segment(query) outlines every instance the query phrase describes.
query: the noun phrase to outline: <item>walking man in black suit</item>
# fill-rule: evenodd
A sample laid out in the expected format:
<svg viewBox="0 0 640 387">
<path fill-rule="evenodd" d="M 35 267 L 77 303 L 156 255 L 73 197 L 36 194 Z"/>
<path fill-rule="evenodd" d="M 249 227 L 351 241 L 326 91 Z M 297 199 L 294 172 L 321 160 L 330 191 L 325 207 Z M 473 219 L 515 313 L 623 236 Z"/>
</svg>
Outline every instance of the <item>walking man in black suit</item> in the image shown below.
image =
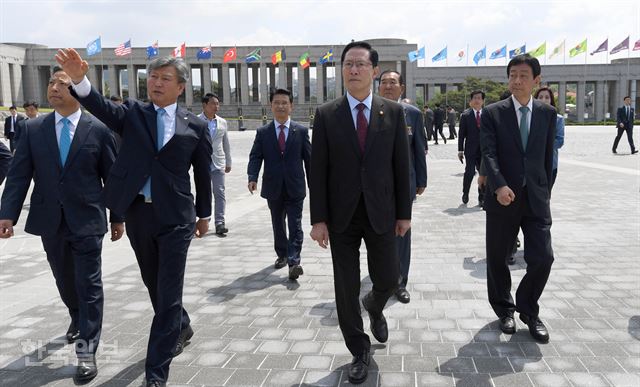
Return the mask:
<svg viewBox="0 0 640 387">
<path fill-rule="evenodd" d="M 410 226 L 411 211 L 408 145 L 403 107 L 399 104 L 373 95 L 371 88 L 378 71 L 378 54 L 367 42 L 350 42 L 341 54 L 342 74 L 347 92 L 345 96 L 321 105 L 315 113 L 311 159 L 310 188 L 311 236 L 321 247 L 326 248 L 330 239 L 334 276 L 334 283 L 339 324 L 347 347 L 354 357 L 347 376 L 351 383 L 361 383 L 367 378 L 371 344 L 368 335 L 364 332 L 359 300 L 360 284 L 359 249 L 363 238 L 366 244 L 368 266 L 373 288 L 361 301 L 369 316 L 373 335 L 380 342 L 387 342 L 388 328 L 383 313 L 384 306 L 397 287 L 399 276 L 395 237 L 405 235 Z"/>
<path fill-rule="evenodd" d="M 95 356 L 101 335 L 104 299 L 101 276 L 101 253 L 103 236 L 108 230 L 103 194 L 103 186 L 116 156 L 116 142 L 110 130 L 101 122 L 80 110 L 80 105 L 69 93 L 71 78 L 59 68 L 55 68 L 47 89 L 47 98 L 55 112 L 24 122 L 22 137 L 9 173 L 0 208 L 0 238 L 13 237 L 13 227 L 17 222 L 32 179 L 34 184 L 25 231 L 40 236 L 62 300 L 69 312 L 71 321 L 66 337 L 69 343 L 75 342 L 78 365 L 74 379 L 79 383 L 88 382 L 98 374 Z M 118 240 L 124 232 L 123 220 L 111 212 L 111 240 Z"/>
<path fill-rule="evenodd" d="M 434 113 L 432 109 L 427 105 L 425 103 L 424 108 L 424 118 L 426 133 L 426 137 L 428 141 L 431 141 L 434 137 L 435 139 L 434 128 Z"/>
<path fill-rule="evenodd" d="M 617 125 L 618 131 L 613 143 L 612 152 L 617 154 L 617 147 L 622 136 L 622 135 L 626 130 L 627 137 L 631 150 L 631 154 L 639 153 L 638 152 L 635 147 L 633 139 L 633 127 L 635 115 L 633 106 L 631 108 L 631 98 L 627 95 L 624 99 L 624 105 L 618 108 L 617 113 Z"/>
<path fill-rule="evenodd" d="M 15 137 L 17 130 L 17 123 L 25 119 L 23 116 L 17 114 L 17 110 L 16 106 L 11 106 L 9 109 L 10 115 L 5 119 L 4 130 L 4 134 L 5 138 L 9 140 L 10 144 L 10 149 L 12 153 L 15 151 L 16 145 L 15 141 Z"/>
<path fill-rule="evenodd" d="M 443 127 L 445 118 L 445 114 L 444 110 L 439 106 L 441 105 L 436 103 L 434 113 L 434 124 L 435 128 L 434 133 L 434 138 L 435 144 L 438 144 L 438 134 L 441 136 L 445 145 L 447 139 L 443 133 Z"/>
<path fill-rule="evenodd" d="M 422 113 L 413 105 L 401 103 L 404 110 L 409 146 L 410 172 L 410 187 L 411 203 L 416 200 L 416 195 L 422 195 L 427 185 L 427 176 L 426 153 L 427 145 Z M 411 229 L 409 229 L 404 236 L 397 236 L 396 241 L 399 260 L 400 280 L 398 288 L 395 292 L 396 299 L 403 303 L 410 303 L 410 294 L 407 287 L 411 253 Z M 386 70 L 380 74 L 379 93 L 382 97 L 398 102 L 405 90 L 404 80 L 401 74 L 393 70 Z"/>
<path fill-rule="evenodd" d="M 73 80 L 74 95 L 84 107 L 122 137 L 120 153 L 112 168 L 105 189 L 107 207 L 118 213 L 125 213 L 127 221 L 127 235 L 135 252 L 143 280 L 148 290 L 155 314 L 152 322 L 145 365 L 147 386 L 166 386 L 171 359 L 179 354 L 193 334 L 189 317 L 182 304 L 182 294 L 187 253 L 193 235 L 202 236 L 208 231 L 211 213 L 212 191 L 210 179 L 212 144 L 206 122 L 176 104 L 184 89 L 190 73 L 183 60 L 169 57 L 158 58 L 148 63 L 147 89 L 151 103 L 144 103 L 130 98 L 121 104 L 115 104 L 92 88 L 86 76 L 88 65 L 74 49 L 58 50 L 56 59 Z M 192 166 L 196 190 L 195 207 L 191 187 L 189 171 Z"/>
<path fill-rule="evenodd" d="M 556 109 L 533 98 L 532 91 L 539 84 L 541 68 L 537 59 L 525 54 L 514 57 L 507 66 L 508 86 L 513 96 L 490 105 L 484 109 L 481 118 L 480 140 L 484 165 L 487 175 L 487 193 L 484 204 L 486 212 L 486 243 L 488 299 L 500 322 L 500 329 L 507 334 L 515 333 L 514 311 L 518 311 L 523 322 L 528 325 L 530 333 L 535 340 L 545 343 L 549 340 L 548 331 L 539 317 L 538 301 L 546 284 L 554 258 L 551 243 L 551 227 L 550 198 L 556 119 Z M 506 259 L 515 242 L 520 227 L 524 232 L 524 258 L 527 264 L 527 270 L 517 289 L 515 304 L 511 295 L 511 278 Z"/>
<path fill-rule="evenodd" d="M 267 200 L 270 211 L 274 240 L 274 246 L 277 256 L 274 268 L 279 269 L 288 264 L 289 270 L 289 279 L 296 280 L 303 272 L 300 254 L 303 242 L 302 219 L 303 202 L 306 195 L 305 174 L 309 177 L 309 168 L 311 153 L 311 145 L 307 128 L 291 120 L 290 115 L 293 108 L 293 97 L 290 91 L 283 89 L 278 89 L 270 96 L 271 108 L 274 117 L 273 121 L 257 130 L 253 146 L 251 150 L 247 169 L 249 190 L 252 194 L 256 190 L 259 173 L 263 162 L 264 166 L 261 194 Z M 288 221 L 289 237 L 287 238 L 285 219 Z"/>
<path fill-rule="evenodd" d="M 485 93 L 480 90 L 473 90 L 470 95 L 470 108 L 463 112 L 460 118 L 458 142 L 458 158 L 462 164 L 466 157 L 466 163 L 463 181 L 463 188 L 462 203 L 467 204 L 469 200 L 469 193 L 471 184 L 476 171 L 480 171 L 481 158 L 480 143 L 479 139 L 482 108 L 484 103 Z M 478 202 L 480 207 L 482 207 L 484 198 L 484 191 L 479 184 L 478 189 Z"/>
</svg>

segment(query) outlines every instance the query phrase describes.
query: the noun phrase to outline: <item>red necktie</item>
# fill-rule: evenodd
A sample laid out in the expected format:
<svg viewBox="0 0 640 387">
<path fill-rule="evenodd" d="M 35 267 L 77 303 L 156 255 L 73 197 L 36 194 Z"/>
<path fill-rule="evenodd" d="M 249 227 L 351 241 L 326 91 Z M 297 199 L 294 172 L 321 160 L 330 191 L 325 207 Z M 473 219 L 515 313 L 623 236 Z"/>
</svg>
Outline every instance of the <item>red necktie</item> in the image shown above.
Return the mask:
<svg viewBox="0 0 640 387">
<path fill-rule="evenodd" d="M 476 111 L 476 122 L 477 128 L 480 128 L 480 115 L 479 111 Z"/>
<path fill-rule="evenodd" d="M 285 127 L 285 125 L 280 125 L 279 127 L 280 131 L 278 137 L 278 141 L 280 150 L 282 154 L 284 153 L 285 149 L 286 140 L 284 131 Z"/>
<path fill-rule="evenodd" d="M 366 107 L 363 103 L 359 103 L 356 107 L 358 109 L 357 118 L 357 132 L 360 148 L 362 153 L 364 153 L 365 147 L 366 138 L 368 129 L 368 122 L 365 116 L 364 111 L 365 107 Z"/>
</svg>

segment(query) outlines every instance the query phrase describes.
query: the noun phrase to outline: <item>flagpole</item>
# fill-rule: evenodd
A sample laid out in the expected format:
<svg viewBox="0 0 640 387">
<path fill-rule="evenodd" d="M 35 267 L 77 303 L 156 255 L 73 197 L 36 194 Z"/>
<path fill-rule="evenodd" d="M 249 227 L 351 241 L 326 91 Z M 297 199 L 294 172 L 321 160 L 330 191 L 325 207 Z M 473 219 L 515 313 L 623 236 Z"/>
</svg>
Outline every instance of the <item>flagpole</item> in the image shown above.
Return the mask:
<svg viewBox="0 0 640 387">
<path fill-rule="evenodd" d="M 609 58 L 608 60 L 609 55 L 608 42 L 608 37 L 607 35 L 607 40 L 606 55 L 606 64 L 609 64 Z"/>
<path fill-rule="evenodd" d="M 467 44 L 466 57 L 466 64 L 468 68 L 469 65 L 469 44 Z"/>
<path fill-rule="evenodd" d="M 546 46 L 546 41 L 545 39 L 544 46 L 544 64 L 547 65 L 547 61 Z"/>
</svg>

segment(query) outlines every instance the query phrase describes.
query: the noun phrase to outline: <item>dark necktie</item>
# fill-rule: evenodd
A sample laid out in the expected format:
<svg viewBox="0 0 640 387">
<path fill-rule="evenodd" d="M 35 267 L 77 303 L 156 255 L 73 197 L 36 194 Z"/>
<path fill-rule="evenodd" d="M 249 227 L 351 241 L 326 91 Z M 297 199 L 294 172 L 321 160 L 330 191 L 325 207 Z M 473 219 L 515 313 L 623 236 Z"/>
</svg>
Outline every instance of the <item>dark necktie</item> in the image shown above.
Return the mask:
<svg viewBox="0 0 640 387">
<path fill-rule="evenodd" d="M 279 127 L 280 131 L 278 137 L 278 142 L 281 153 L 282 154 L 284 153 L 286 144 L 285 131 L 284 133 L 285 125 L 280 124 Z"/>
<path fill-rule="evenodd" d="M 480 115 L 479 111 L 476 111 L 476 122 L 477 128 L 480 128 Z"/>
<path fill-rule="evenodd" d="M 365 106 L 363 103 L 359 103 L 356 107 L 358 111 L 357 116 L 357 132 L 360 148 L 362 153 L 364 153 L 367 133 L 368 129 L 368 123 L 364 113 Z"/>
<path fill-rule="evenodd" d="M 529 108 L 526 106 L 521 106 L 519 109 L 521 113 L 521 118 L 520 122 L 519 127 L 521 138 L 523 149 L 526 151 L 529 133 L 528 132 L 527 117 L 528 119 Z"/>
</svg>

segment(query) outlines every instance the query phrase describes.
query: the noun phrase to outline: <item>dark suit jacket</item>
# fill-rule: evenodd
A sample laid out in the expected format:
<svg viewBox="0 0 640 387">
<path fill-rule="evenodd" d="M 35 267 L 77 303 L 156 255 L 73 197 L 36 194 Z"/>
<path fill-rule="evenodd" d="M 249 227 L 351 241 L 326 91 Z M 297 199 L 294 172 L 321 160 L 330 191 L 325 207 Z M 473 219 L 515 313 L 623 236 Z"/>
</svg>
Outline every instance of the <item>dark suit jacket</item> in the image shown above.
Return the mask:
<svg viewBox="0 0 640 387">
<path fill-rule="evenodd" d="M 286 191 L 288 197 L 295 200 L 302 199 L 306 196 L 305 175 L 309 176 L 309 172 L 311 153 L 311 146 L 307 128 L 291 120 L 284 155 L 281 154 L 276 133 L 274 121 L 257 129 L 253 146 L 251 150 L 247 171 L 249 181 L 257 182 L 261 166 L 264 160 L 264 172 L 261 190 L 261 197 L 271 200 L 275 200 L 281 197 L 283 186 Z"/>
<path fill-rule="evenodd" d="M 125 213 L 147 180 L 151 176 L 151 192 L 153 207 L 158 219 L 164 224 L 185 224 L 195 222 L 196 217 L 209 217 L 211 213 L 212 191 L 210 178 L 212 145 L 206 122 L 179 106 L 176 111 L 175 134 L 158 152 L 157 147 L 157 114 L 152 103 L 144 103 L 130 98 L 120 105 L 115 104 L 92 89 L 88 97 L 80 98 L 72 92 L 84 107 L 122 137 L 122 142 L 118 157 L 113 166 L 105 188 L 107 207 L 118 213 Z M 189 171 L 192 164 L 196 189 L 195 207 L 191 187 Z"/>
<path fill-rule="evenodd" d="M 445 114 L 444 110 L 441 108 L 436 108 L 434 111 L 434 121 L 433 121 L 435 126 L 442 126 L 444 122 Z"/>
<path fill-rule="evenodd" d="M 624 123 L 624 129 L 633 129 L 633 123 L 635 115 L 634 108 L 630 107 L 631 114 L 630 112 L 631 119 L 630 120 L 628 115 L 627 117 L 626 110 L 626 106 L 623 106 L 618 108 L 617 113 L 617 127 L 620 127 L 620 123 Z"/>
<path fill-rule="evenodd" d="M 432 128 L 434 124 L 434 113 L 432 109 L 428 108 L 425 113 L 425 126 L 428 130 L 432 129 Z"/>
<path fill-rule="evenodd" d="M 7 174 L 12 158 L 12 154 L 8 148 L 4 144 L 0 142 L 0 185 L 2 184 Z"/>
<path fill-rule="evenodd" d="M 396 219 L 411 219 L 411 204 L 410 197 L 408 144 L 403 109 L 399 104 L 374 95 L 372 102 L 370 119 L 364 154 L 361 154 L 356 131 L 346 95 L 324 104 L 317 109 L 314 120 L 311 162 L 310 196 L 311 224 L 326 222 L 332 232 L 343 232 L 353 217 L 361 196 L 363 196 L 369 220 L 375 232 L 381 234 L 394 229 Z"/>
<path fill-rule="evenodd" d="M 417 187 L 427 187 L 427 170 L 425 150 L 426 146 L 426 135 L 423 122 L 423 116 L 419 109 L 409 104 L 402 103 L 405 113 L 405 120 L 407 125 L 407 129 L 410 153 L 410 190 L 411 200 L 415 199 Z"/>
<path fill-rule="evenodd" d="M 517 198 L 521 193 L 524 179 L 527 187 L 530 208 L 537 217 L 550 217 L 549 204 L 552 178 L 553 150 L 556 127 L 556 113 L 555 109 L 534 99 L 527 148 L 523 150 L 517 118 L 512 98 L 508 98 L 485 107 L 482 113 L 480 137 L 481 149 L 487 175 L 488 193 L 485 198 L 484 207 L 487 212 L 496 212 L 508 215 L 514 210 L 514 206 L 503 206 L 497 202 L 495 191 L 499 188 L 506 185 L 514 192 Z"/>
<path fill-rule="evenodd" d="M 33 178 L 34 186 L 30 201 L 30 207 L 24 231 L 32 234 L 46 236 L 54 235 L 58 230 L 63 214 L 65 222 L 74 234 L 86 236 L 104 234 L 107 230 L 106 214 L 103 193 L 103 186 L 116 156 L 116 145 L 113 135 L 104 124 L 87 114 L 82 113 L 75 132 L 65 166 L 61 164 L 55 129 L 55 112 L 27 121 L 10 170 L 2 197 L 2 204 L 0 210 L 0 219 L 10 219 L 17 223 L 27 192 Z M 121 221 L 123 219 L 112 216 L 112 221 Z"/>
<path fill-rule="evenodd" d="M 476 156 L 480 154 L 480 129 L 476 126 L 475 109 L 469 108 L 462 113 L 460 118 L 458 138 L 458 151 L 464 151 L 464 154 L 468 157 Z"/>
<path fill-rule="evenodd" d="M 15 134 L 16 131 L 17 133 L 17 123 L 25 119 L 26 118 L 18 114 L 16 117 L 16 122 L 14 126 L 14 132 L 10 132 L 11 128 L 11 115 L 5 119 L 4 130 L 4 136 L 7 138 L 12 138 Z"/>
</svg>

